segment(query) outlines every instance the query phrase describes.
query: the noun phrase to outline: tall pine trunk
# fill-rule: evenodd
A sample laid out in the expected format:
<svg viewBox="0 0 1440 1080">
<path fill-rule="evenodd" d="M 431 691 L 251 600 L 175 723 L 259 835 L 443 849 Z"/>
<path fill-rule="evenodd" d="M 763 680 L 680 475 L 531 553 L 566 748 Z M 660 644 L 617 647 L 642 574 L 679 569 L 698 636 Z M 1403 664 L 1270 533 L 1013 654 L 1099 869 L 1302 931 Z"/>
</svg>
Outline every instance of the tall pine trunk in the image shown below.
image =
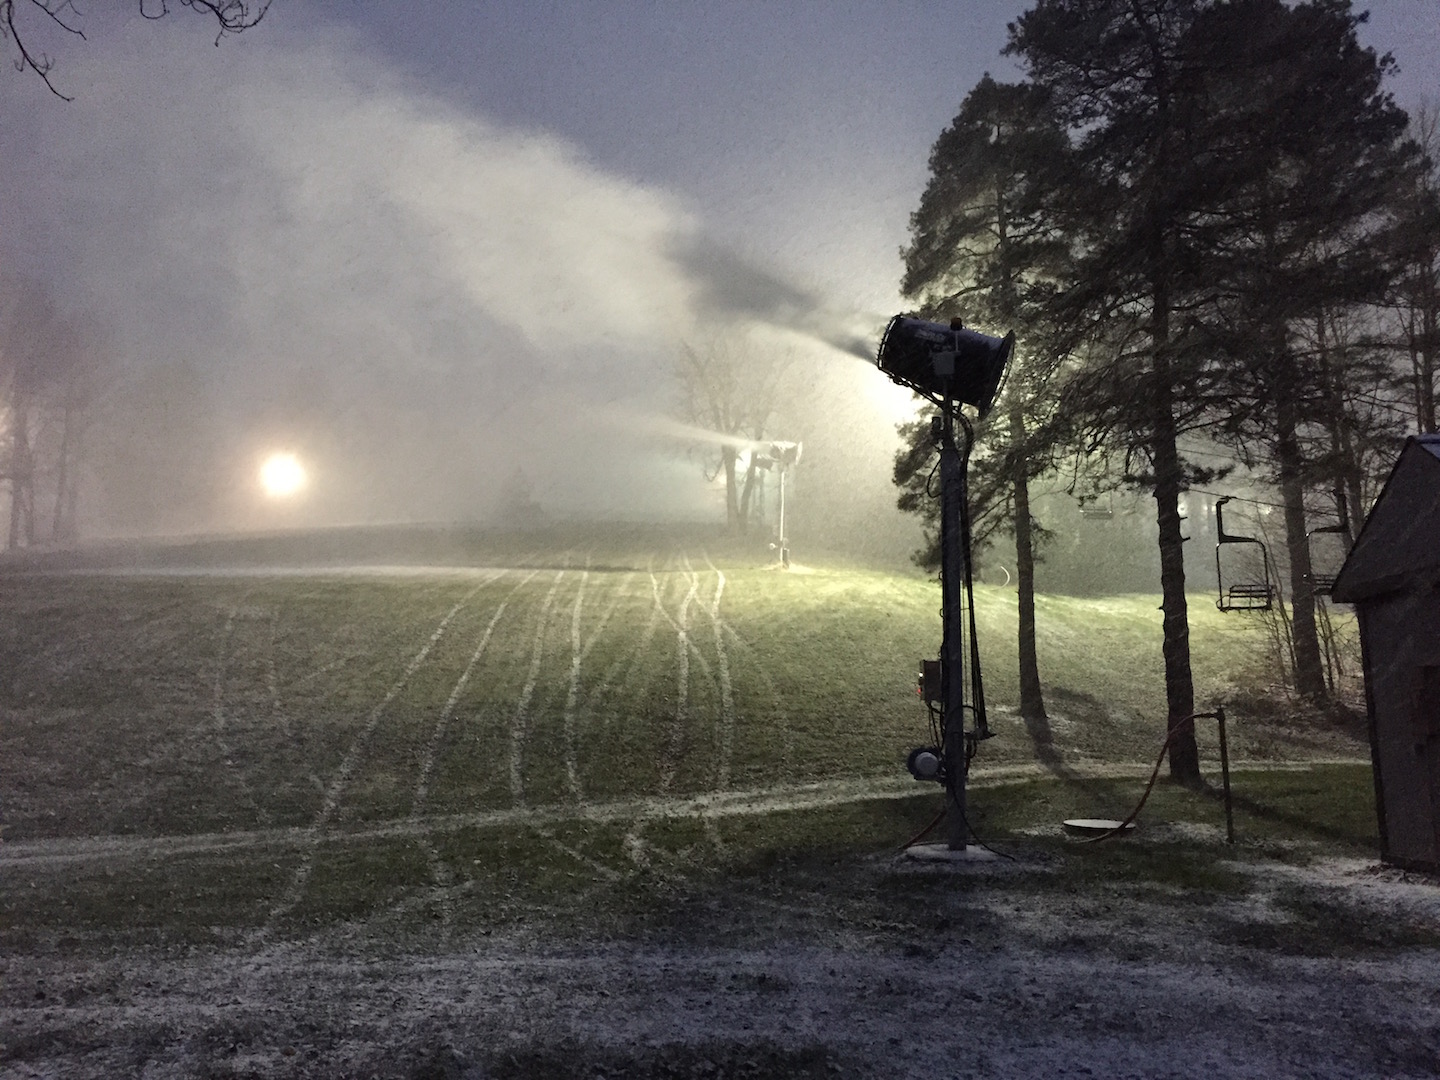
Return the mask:
<svg viewBox="0 0 1440 1080">
<path fill-rule="evenodd" d="M 1336 335 L 1337 344 L 1332 347 L 1328 328 L 1329 312 L 1322 310 L 1316 321 L 1319 358 L 1322 367 L 1326 399 L 1329 404 L 1328 426 L 1330 434 L 1334 489 L 1344 497 L 1348 510 L 1345 523 L 1348 527 L 1347 539 L 1352 545 L 1358 534 L 1357 517 L 1363 508 L 1362 495 L 1364 471 L 1356 453 L 1344 395 L 1344 383 L 1338 365 L 1344 363 L 1344 349 Z"/>
<path fill-rule="evenodd" d="M 1190 716 L 1194 713 L 1194 691 L 1190 657 L 1183 543 L 1179 502 L 1183 479 L 1178 451 L 1171 376 L 1168 357 L 1168 297 L 1163 289 L 1157 289 L 1151 336 L 1154 352 L 1154 426 L 1151 450 L 1155 472 L 1155 492 L 1161 572 L 1163 627 L 1163 652 L 1166 688 L 1170 775 L 1181 782 L 1196 782 L 1200 778 L 1198 749 Z"/>
<path fill-rule="evenodd" d="M 1304 504 L 1303 463 L 1297 435 L 1297 423 L 1290 395 L 1283 392 L 1278 395 L 1276 453 L 1284 513 L 1287 550 L 1289 556 L 1292 617 L 1291 622 L 1292 643 L 1295 663 L 1295 684 L 1298 694 L 1312 700 L 1323 700 L 1326 695 L 1324 668 L 1316 622 L 1315 601 Z"/>
<path fill-rule="evenodd" d="M 1199 780 L 1199 759 L 1193 724 L 1194 692 L 1190 655 L 1183 543 L 1179 500 L 1185 481 L 1177 445 L 1178 433 L 1175 412 L 1175 375 L 1170 362 L 1170 327 L 1172 275 L 1177 271 L 1172 261 L 1171 240 L 1177 222 L 1167 196 L 1173 158 L 1169 76 L 1165 59 L 1157 45 L 1154 27 L 1141 22 L 1155 61 L 1156 126 L 1158 137 L 1153 169 L 1159 185 L 1148 193 L 1145 210 L 1151 306 L 1149 332 L 1154 383 L 1151 443 L 1162 587 L 1162 644 L 1167 698 L 1167 737 L 1171 778 L 1190 784 Z"/>
<path fill-rule="evenodd" d="M 1039 673 L 1036 637 L 1034 565 L 1034 543 L 1028 491 L 1027 464 L 1021 452 L 1014 453 L 1012 481 L 1013 485 L 1018 598 L 1018 646 L 1020 709 L 1021 717 L 1028 720 L 1047 720 Z M 1025 446 L 1026 433 L 1023 412 L 1018 403 L 1010 409 L 1010 432 L 1012 447 L 1018 450 Z"/>
</svg>

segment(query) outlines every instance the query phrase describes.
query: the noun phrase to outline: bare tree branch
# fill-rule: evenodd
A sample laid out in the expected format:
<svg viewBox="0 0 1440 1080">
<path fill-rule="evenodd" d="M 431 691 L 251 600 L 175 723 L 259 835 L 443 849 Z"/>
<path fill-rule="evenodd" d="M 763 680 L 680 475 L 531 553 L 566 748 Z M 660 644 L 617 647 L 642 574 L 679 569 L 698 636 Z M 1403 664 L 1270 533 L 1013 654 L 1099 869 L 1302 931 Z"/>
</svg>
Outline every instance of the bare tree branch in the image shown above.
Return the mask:
<svg viewBox="0 0 1440 1080">
<path fill-rule="evenodd" d="M 31 71 L 41 79 L 52 94 L 65 101 L 72 101 L 73 97 L 62 92 L 51 77 L 55 60 L 44 52 L 30 47 L 30 31 L 23 26 L 23 13 L 28 11 L 48 21 L 65 32 L 85 40 L 86 36 L 80 24 L 82 15 L 71 0 L 18 0 L 21 17 L 17 19 L 17 0 L 0 0 L 0 39 L 9 43 L 15 54 L 13 63 L 18 72 Z M 176 0 L 180 6 L 213 18 L 217 27 L 216 46 L 228 34 L 238 34 L 259 24 L 269 9 L 271 0 Z M 171 0 L 137 0 L 140 16 L 152 21 L 162 19 L 170 13 Z"/>
</svg>

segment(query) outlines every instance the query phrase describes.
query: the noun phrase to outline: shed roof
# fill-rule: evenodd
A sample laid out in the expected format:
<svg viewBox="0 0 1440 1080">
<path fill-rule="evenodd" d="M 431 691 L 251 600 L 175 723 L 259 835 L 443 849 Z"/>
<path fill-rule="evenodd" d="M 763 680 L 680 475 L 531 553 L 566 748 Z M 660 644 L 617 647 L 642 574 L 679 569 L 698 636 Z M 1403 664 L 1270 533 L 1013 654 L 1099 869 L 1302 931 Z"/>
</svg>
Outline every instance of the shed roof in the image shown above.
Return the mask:
<svg viewBox="0 0 1440 1080">
<path fill-rule="evenodd" d="M 1340 571 L 1330 595 L 1337 601 L 1352 603 L 1411 587 L 1440 583 L 1440 435 L 1422 435 L 1409 438 Z"/>
</svg>

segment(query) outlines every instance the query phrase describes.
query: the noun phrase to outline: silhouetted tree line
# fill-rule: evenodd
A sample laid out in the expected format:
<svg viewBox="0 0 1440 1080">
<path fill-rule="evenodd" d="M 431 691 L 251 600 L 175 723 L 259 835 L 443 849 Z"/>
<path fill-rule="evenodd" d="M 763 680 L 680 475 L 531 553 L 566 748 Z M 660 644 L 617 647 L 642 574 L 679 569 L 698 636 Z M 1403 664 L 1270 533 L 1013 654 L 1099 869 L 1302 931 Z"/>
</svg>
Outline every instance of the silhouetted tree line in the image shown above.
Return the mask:
<svg viewBox="0 0 1440 1080">
<path fill-rule="evenodd" d="M 101 343 L 98 329 L 60 311 L 45 288 L 31 279 L 0 275 L 0 472 L 7 489 L 5 548 L 9 550 L 42 542 L 74 540 L 78 534 L 81 476 L 101 375 Z"/>
<path fill-rule="evenodd" d="M 1001 400 L 978 433 L 971 488 L 981 537 L 1013 533 L 1019 582 L 1022 714 L 1044 716 L 1034 639 L 1034 562 L 1043 530 L 1030 511 L 1030 488 L 1039 477 L 1061 477 L 1081 499 L 1118 486 L 1144 491 L 1156 500 L 1169 728 L 1194 712 L 1180 502 L 1188 489 L 1218 483 L 1236 466 L 1273 485 L 1283 513 L 1295 687 L 1315 702 L 1327 696 L 1306 533 L 1312 526 L 1306 498 L 1336 489 L 1350 493 L 1353 528 L 1404 430 L 1433 431 L 1440 292 L 1440 181 L 1434 113 L 1409 118 L 1384 88 L 1394 61 L 1360 45 L 1355 29 L 1365 18 L 1346 0 L 1150 0 L 1040 0 L 1011 25 L 1007 52 L 1024 64 L 1026 79 L 1012 86 L 983 77 L 931 151 L 929 183 L 912 218 L 902 289 L 928 318 L 955 318 L 997 334 L 1013 328 L 1020 343 Z M 934 458 L 924 418 L 901 429 L 906 443 L 894 467 L 900 506 L 934 518 L 925 489 Z M 1172 746 L 1171 773 L 1187 780 L 1199 775 L 1192 735 Z M 916 558 L 933 565 L 933 547 Z"/>
<path fill-rule="evenodd" d="M 763 514 L 764 469 L 770 467 L 757 448 L 769 438 L 790 358 L 777 356 L 737 335 L 716 334 L 701 347 L 682 344 L 675 363 L 675 375 L 679 393 L 678 414 L 702 430 L 697 441 L 707 447 L 702 453 L 705 480 L 712 483 L 723 477 L 727 529 L 743 535 Z"/>
</svg>

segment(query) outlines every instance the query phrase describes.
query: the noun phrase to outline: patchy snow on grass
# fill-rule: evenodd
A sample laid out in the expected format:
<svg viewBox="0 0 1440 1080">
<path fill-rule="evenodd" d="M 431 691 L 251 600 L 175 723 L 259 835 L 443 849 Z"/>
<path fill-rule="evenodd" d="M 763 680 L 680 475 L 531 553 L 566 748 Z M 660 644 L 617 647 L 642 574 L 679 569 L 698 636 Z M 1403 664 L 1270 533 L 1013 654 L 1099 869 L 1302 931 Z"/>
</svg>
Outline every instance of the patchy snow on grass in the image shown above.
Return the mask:
<svg viewBox="0 0 1440 1080">
<path fill-rule="evenodd" d="M 26 580 L 0 599 L 0 614 L 27 628 L 7 645 L 18 704 L 6 714 L 0 805 L 21 826 L 0 850 L 0 1075 L 26 1077 L 668 1077 L 1435 1076 L 1440 1058 L 1440 886 L 1358 859 L 1374 817 L 1359 804 L 1354 731 L 1254 717 L 1234 724 L 1237 759 L 1292 755 L 1237 785 L 1248 802 L 1238 846 L 1225 845 L 1215 793 L 1159 788 L 1132 838 L 1088 847 L 1063 836 L 1062 817 L 1128 811 L 1150 771 L 1156 728 L 1136 687 L 1074 684 L 1042 731 L 997 704 L 998 734 L 971 774 L 975 810 L 1008 857 L 959 866 L 905 861 L 892 848 L 929 818 L 939 792 L 903 774 L 904 740 L 924 735 L 907 664 L 930 647 L 918 619 L 933 617 L 933 589 L 898 578 L 795 568 L 783 575 L 673 553 L 607 569 L 567 553 L 523 570 L 437 570 Z M 1112 605 L 1112 656 L 1132 657 L 1133 603 Z M 1314 836 L 1298 807 L 1331 815 Z M 980 614 L 997 625 L 1004 609 L 989 596 Z M 1079 609 L 1055 600 L 1054 630 Z M 1320 774 L 1329 757 L 1352 770 Z"/>
<path fill-rule="evenodd" d="M 521 1076 L 717 1076 L 815 1076 L 1396 1077 L 1433 1076 L 1440 1033 L 1440 955 L 1434 948 L 1370 956 L 1264 955 L 1218 942 L 1211 932 L 1239 913 L 1228 905 L 1179 921 L 1172 906 L 1115 897 L 1107 910 L 1077 904 L 1071 895 L 1014 889 L 1015 870 L 1000 861 L 959 869 L 895 867 L 889 857 L 849 867 L 850 886 L 879 885 L 892 872 L 952 881 L 970 900 L 942 905 L 930 930 L 882 919 L 849 919 L 784 901 L 786 882 L 772 881 L 782 900 L 722 888 L 685 897 L 673 928 L 617 938 L 552 938 L 541 917 L 505 935 L 471 935 L 444 951 L 387 946 L 383 940 L 323 933 L 307 941 L 177 954 L 163 949 L 112 952 L 80 965 L 55 955 L 0 960 L 0 1070 L 15 1076 Z M 1440 912 L 1440 888 L 1336 864 L 1308 870 L 1266 867 L 1263 872 L 1360 896 L 1369 907 L 1422 903 L 1433 920 Z"/>
</svg>

